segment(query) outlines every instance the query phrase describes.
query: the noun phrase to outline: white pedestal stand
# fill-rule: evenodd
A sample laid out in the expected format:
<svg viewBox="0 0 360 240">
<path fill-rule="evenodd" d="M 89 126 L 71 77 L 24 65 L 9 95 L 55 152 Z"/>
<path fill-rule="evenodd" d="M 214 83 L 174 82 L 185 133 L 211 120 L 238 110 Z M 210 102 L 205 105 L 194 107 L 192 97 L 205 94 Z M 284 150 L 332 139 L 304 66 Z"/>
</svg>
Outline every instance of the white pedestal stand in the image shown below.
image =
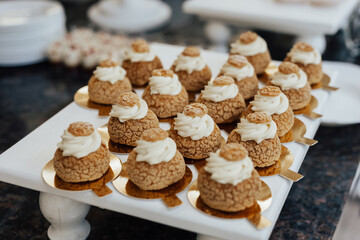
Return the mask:
<svg viewBox="0 0 360 240">
<path fill-rule="evenodd" d="M 90 224 L 85 219 L 90 209 L 90 205 L 67 199 L 50 194 L 41 192 L 39 198 L 39 202 L 41 211 L 44 216 L 51 224 L 48 230 L 48 235 L 51 240 L 83 240 L 87 238 L 90 232 Z"/>
<path fill-rule="evenodd" d="M 211 41 L 212 45 L 210 46 L 210 50 L 212 50 L 220 52 L 227 52 L 231 34 L 230 28 L 225 23 L 217 21 L 208 21 L 206 25 L 205 26 L 204 31 L 207 38 Z"/>
<path fill-rule="evenodd" d="M 325 35 L 300 35 L 299 37 L 298 35 L 295 41 L 296 42 L 305 42 L 311 45 L 314 49 L 318 50 L 321 54 L 324 53 L 324 52 L 326 48 L 326 42 Z"/>
</svg>

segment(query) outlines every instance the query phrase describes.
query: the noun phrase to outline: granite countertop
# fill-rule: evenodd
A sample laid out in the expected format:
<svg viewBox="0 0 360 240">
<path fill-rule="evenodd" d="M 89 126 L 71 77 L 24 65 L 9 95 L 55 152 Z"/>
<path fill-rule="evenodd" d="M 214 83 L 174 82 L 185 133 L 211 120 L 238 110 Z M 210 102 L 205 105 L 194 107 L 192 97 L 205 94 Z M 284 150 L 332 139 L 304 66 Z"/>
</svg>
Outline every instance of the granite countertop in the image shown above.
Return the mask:
<svg viewBox="0 0 360 240">
<path fill-rule="evenodd" d="M 334 232 L 338 221 L 359 161 L 360 151 L 360 139 L 355 136 L 360 136 L 360 124 L 348 126 L 332 128 L 320 126 L 315 138 L 320 142 L 311 148 L 306 156 L 299 172 L 305 176 L 302 180 L 293 185 L 270 239 L 330 239 Z M 61 65 L 52 65 L 48 61 L 29 66 L 14 68 L 0 68 L 0 153 L 6 150 L 72 101 L 73 96 L 77 89 L 87 84 L 91 72 L 81 69 L 68 69 Z M 46 239 L 49 224 L 41 214 L 38 204 L 38 192 L 0 182 L 0 239 Z M 92 207 L 87 218 L 92 227 L 89 239 L 147 239 L 151 236 L 157 239 L 196 239 L 196 233 L 186 231 L 126 215 Z M 202 33 L 203 23 L 195 18 L 186 18 L 181 24 L 172 22 L 164 28 L 142 35 L 151 41 L 157 41 L 175 44 L 209 46 Z M 323 57 L 326 60 L 347 61 L 360 64 L 359 59 L 355 59 L 349 56 L 345 49 L 343 32 L 341 31 L 334 36 L 327 38 L 328 48 Z M 274 34 L 267 32 L 259 32 L 267 40 L 271 52 L 274 59 L 281 60 L 292 44 L 293 37 L 286 35 Z M 84 12 L 84 6 L 67 4 L 68 24 L 87 24 Z M 177 6 L 182 1 L 175 1 L 173 5 Z"/>
</svg>

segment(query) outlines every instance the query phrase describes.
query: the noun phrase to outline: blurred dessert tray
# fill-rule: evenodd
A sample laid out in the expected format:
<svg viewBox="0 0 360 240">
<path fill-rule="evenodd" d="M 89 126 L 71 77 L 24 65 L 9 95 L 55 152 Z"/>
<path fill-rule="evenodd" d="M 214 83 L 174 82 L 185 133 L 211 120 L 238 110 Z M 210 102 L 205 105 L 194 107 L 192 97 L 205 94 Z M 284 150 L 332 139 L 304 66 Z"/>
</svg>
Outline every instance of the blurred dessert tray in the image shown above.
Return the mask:
<svg viewBox="0 0 360 240">
<path fill-rule="evenodd" d="M 347 19 L 355 7 L 358 1 L 356 0 L 336 1 L 336 4 L 320 6 L 300 3 L 281 3 L 281 1 L 267 0 L 225 0 L 221 1 L 215 0 L 186 0 L 183 5 L 184 12 L 190 14 L 194 14 L 211 23 L 215 21 L 227 24 L 255 28 L 289 34 L 297 35 L 304 41 L 309 43 L 321 52 L 325 45 L 325 34 L 334 34 L 346 23 Z M 206 31 L 211 41 L 216 41 L 217 37 L 210 37 L 216 33 L 210 34 Z M 335 1 L 329 1 L 330 3 Z"/>
<path fill-rule="evenodd" d="M 0 157 L 0 181 L 6 182 L 42 192 L 40 196 L 40 205 L 43 211 L 47 212 L 46 218 L 55 203 L 54 199 L 66 201 L 74 200 L 76 204 L 83 203 L 138 217 L 164 224 L 210 236 L 226 239 L 268 239 L 271 233 L 290 190 L 293 182 L 279 176 L 262 177 L 263 181 L 270 187 L 273 197 L 271 206 L 262 214 L 272 222 L 271 226 L 258 231 L 247 219 L 222 219 L 209 216 L 194 209 L 187 199 L 187 189 L 177 195 L 184 203 L 176 208 L 168 209 L 160 199 L 148 200 L 128 198 L 117 192 L 112 184 L 106 184 L 114 192 L 102 198 L 97 197 L 92 191 L 74 192 L 54 189 L 46 184 L 41 177 L 41 171 L 48 161 L 52 159 L 57 144 L 64 129 L 73 121 L 88 121 L 98 128 L 107 123 L 108 117 L 99 117 L 96 110 L 85 109 L 73 102 L 5 152 Z M 154 43 L 152 47 L 163 63 L 165 68 L 169 68 L 171 63 L 175 60 L 176 56 L 182 51 L 183 47 Z M 291 167 L 292 171 L 298 171 L 309 147 L 298 143 L 294 142 L 283 144 L 294 154 L 294 161 Z M 202 54 L 215 77 L 227 58 L 227 54 L 205 51 Z M 324 113 L 325 107 L 329 99 L 330 93 L 322 89 L 317 89 L 312 92 L 319 102 L 318 107 L 314 110 L 320 114 Z M 320 124 L 321 119 L 310 119 L 302 116 L 296 116 L 308 127 L 305 137 L 313 138 Z M 333 84 L 343 73 L 337 71 L 337 64 L 324 62 L 324 70 L 332 79 Z M 189 165 L 193 173 L 193 182 L 197 177 L 197 170 L 193 165 Z M 127 154 L 117 154 L 124 163 L 127 158 Z M 166 130 L 170 127 L 168 123 L 161 123 L 160 126 Z M 48 198 L 47 208 L 43 207 L 46 202 L 44 195 Z M 66 220 L 66 210 L 62 216 Z M 223 131 L 222 135 L 226 137 L 227 133 Z M 85 214 L 82 219 L 86 216 L 86 207 L 84 207 Z M 140 96 L 142 90 L 137 90 Z M 302 184 L 301 181 L 294 184 Z M 307 173 L 303 172 L 305 178 Z M 53 195 L 57 197 L 48 197 Z M 86 230 L 89 231 L 89 225 Z"/>
</svg>

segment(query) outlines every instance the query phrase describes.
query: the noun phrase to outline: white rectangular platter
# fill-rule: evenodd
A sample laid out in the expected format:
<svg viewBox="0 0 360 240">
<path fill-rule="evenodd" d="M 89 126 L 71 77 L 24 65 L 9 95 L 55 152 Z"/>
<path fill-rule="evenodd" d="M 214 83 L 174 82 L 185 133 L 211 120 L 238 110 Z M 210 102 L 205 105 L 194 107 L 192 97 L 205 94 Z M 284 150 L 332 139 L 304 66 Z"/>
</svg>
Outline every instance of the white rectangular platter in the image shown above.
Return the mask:
<svg viewBox="0 0 360 240">
<path fill-rule="evenodd" d="M 356 5 L 358 0 L 340 0 L 338 4 L 330 6 L 316 6 L 308 4 L 280 3 L 273 0 L 218 0 L 187 0 L 183 5 L 183 9 L 185 13 L 198 15 L 203 18 L 224 21 L 235 25 L 248 26 L 284 33 L 299 35 L 310 34 L 320 35 L 321 34 L 334 34 L 345 24 L 347 19 Z"/>
<path fill-rule="evenodd" d="M 41 172 L 46 163 L 52 158 L 64 129 L 73 121 L 86 121 L 100 127 L 107 123 L 109 117 L 99 117 L 96 110 L 84 109 L 73 102 L 5 152 L 0 157 L 0 181 L 6 182 L 35 190 L 49 193 L 110 210 L 127 214 L 203 234 L 214 236 L 225 239 L 268 239 L 275 224 L 292 185 L 292 182 L 279 176 L 265 177 L 261 178 L 270 186 L 273 196 L 272 205 L 262 214 L 272 222 L 271 226 L 262 230 L 258 230 L 249 222 L 245 219 L 230 220 L 217 218 L 206 215 L 194 209 L 187 200 L 187 190 L 177 195 L 183 201 L 182 205 L 173 209 L 168 209 L 160 199 L 154 200 L 144 200 L 129 198 L 122 195 L 115 190 L 112 184 L 107 184 L 114 192 L 102 198 L 97 197 L 92 191 L 74 192 L 57 190 L 50 187 L 42 180 Z M 165 68 L 169 68 L 176 57 L 183 49 L 182 47 L 154 43 L 152 47 L 163 63 Z M 227 59 L 227 54 L 204 51 L 201 53 L 211 69 L 214 77 L 218 74 L 220 68 Z M 285 144 L 290 150 L 295 158 L 291 169 L 295 171 L 299 169 L 309 147 L 296 143 L 289 143 Z M 298 116 L 305 124 L 308 130 L 305 136 L 313 139 L 320 123 L 320 119 L 312 120 L 302 116 Z M 323 90 L 316 90 L 312 92 L 319 102 L 316 112 L 321 114 L 330 94 Z M 332 64 L 330 68 L 324 62 L 324 71 L 335 78 L 336 73 Z M 118 154 L 123 162 L 127 160 L 127 154 Z M 193 180 L 197 179 L 197 170 L 191 166 L 194 176 Z M 168 128 L 165 122 L 161 127 Z M 294 184 L 302 184 L 301 181 Z"/>
</svg>

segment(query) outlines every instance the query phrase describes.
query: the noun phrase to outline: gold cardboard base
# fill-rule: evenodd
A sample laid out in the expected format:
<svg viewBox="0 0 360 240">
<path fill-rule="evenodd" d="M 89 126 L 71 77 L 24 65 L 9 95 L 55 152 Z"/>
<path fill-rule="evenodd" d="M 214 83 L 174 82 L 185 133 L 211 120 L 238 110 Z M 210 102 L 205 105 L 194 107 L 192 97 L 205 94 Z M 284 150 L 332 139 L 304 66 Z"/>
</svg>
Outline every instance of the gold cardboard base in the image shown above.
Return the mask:
<svg viewBox="0 0 360 240">
<path fill-rule="evenodd" d="M 312 86 L 310 87 L 314 90 L 315 89 L 323 88 L 322 89 L 330 91 L 337 91 L 338 89 L 337 87 L 333 87 L 329 85 L 331 80 L 329 76 L 327 74 L 323 73 L 323 77 L 320 83 L 310 85 Z"/>
<path fill-rule="evenodd" d="M 292 181 L 296 182 L 303 178 L 303 176 L 289 169 L 293 163 L 294 159 L 293 155 L 292 154 L 287 147 L 283 146 L 282 145 L 281 154 L 279 160 L 272 165 L 267 167 L 255 167 L 258 172 L 260 176 L 266 176 L 279 175 Z"/>
<path fill-rule="evenodd" d="M 272 223 L 265 217 L 260 213 L 267 209 L 271 205 L 272 199 L 272 194 L 270 189 L 266 183 L 262 181 L 261 193 L 259 195 L 256 203 L 252 206 L 244 210 L 236 212 L 227 212 L 214 209 L 208 206 L 201 200 L 199 189 L 198 191 L 197 181 L 193 181 L 195 182 L 189 188 L 187 196 L 190 203 L 194 208 L 208 215 L 221 218 L 232 219 L 237 219 L 246 218 L 259 229 L 262 229 L 271 225 Z"/>
<path fill-rule="evenodd" d="M 191 183 L 193 175 L 190 169 L 186 165 L 186 171 L 184 177 L 179 181 L 163 189 L 159 190 L 143 190 L 130 181 L 126 172 L 126 163 L 123 164 L 123 169 L 121 172 L 119 177 L 113 181 L 114 187 L 121 193 L 126 196 L 135 198 L 146 199 L 162 199 L 166 206 L 170 208 L 178 206 L 182 204 L 182 201 L 175 195 L 182 191 L 187 188 L 187 186 Z"/>
<path fill-rule="evenodd" d="M 270 62 L 266 69 L 265 70 L 265 74 L 268 76 L 272 76 L 274 74 L 278 71 L 278 64 L 277 66 L 274 62 Z"/>
<path fill-rule="evenodd" d="M 116 156 L 110 153 L 110 165 L 108 171 L 100 178 L 96 180 L 92 181 L 78 183 L 74 183 L 66 182 L 59 178 L 56 174 L 54 167 L 53 160 L 49 161 L 45 166 L 42 171 L 42 176 L 44 181 L 51 187 L 58 189 L 72 191 L 77 191 L 92 190 L 97 196 L 102 197 L 112 193 L 111 189 L 106 186 L 106 184 L 116 178 L 120 174 L 122 167 L 121 160 Z"/>
<path fill-rule="evenodd" d="M 301 109 L 293 111 L 295 115 L 301 115 L 301 114 L 306 116 L 312 119 L 316 119 L 321 117 L 323 116 L 312 111 L 318 106 L 318 101 L 313 95 L 312 97 L 309 104 L 305 107 Z"/>
<path fill-rule="evenodd" d="M 307 130 L 305 125 L 302 121 L 297 118 L 294 119 L 294 124 L 291 130 L 285 135 L 281 137 L 280 138 L 281 143 L 285 143 L 295 141 L 299 143 L 311 146 L 315 145 L 318 141 L 304 137 L 305 134 Z"/>
<path fill-rule="evenodd" d="M 109 114 L 111 111 L 112 107 L 111 105 L 107 105 L 95 103 L 91 101 L 90 102 L 88 91 L 88 86 L 84 86 L 77 91 L 74 96 L 74 101 L 80 106 L 85 108 L 90 109 L 98 110 L 98 115 L 101 116 L 109 116 Z"/>
<path fill-rule="evenodd" d="M 325 73 L 323 73 L 323 77 L 320 83 L 310 85 L 313 90 L 323 88 L 321 89 L 332 91 L 337 91 L 338 89 L 337 87 L 333 87 L 329 85 L 331 81 L 331 78 Z M 259 80 L 263 83 L 267 85 L 269 84 L 269 79 L 274 73 L 278 71 L 278 66 L 273 62 L 271 62 L 265 70 L 265 73 L 259 76 Z"/>
</svg>

